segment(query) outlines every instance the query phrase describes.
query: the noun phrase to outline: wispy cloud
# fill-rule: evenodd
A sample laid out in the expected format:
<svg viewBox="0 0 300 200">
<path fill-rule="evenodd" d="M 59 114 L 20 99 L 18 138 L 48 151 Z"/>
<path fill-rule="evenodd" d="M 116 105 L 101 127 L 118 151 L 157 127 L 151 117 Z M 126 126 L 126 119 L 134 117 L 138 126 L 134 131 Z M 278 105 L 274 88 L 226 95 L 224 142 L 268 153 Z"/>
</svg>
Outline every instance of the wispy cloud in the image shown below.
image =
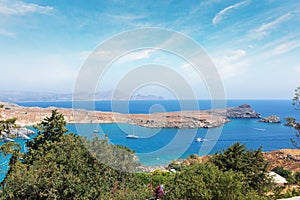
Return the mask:
<svg viewBox="0 0 300 200">
<path fill-rule="evenodd" d="M 223 79 L 227 79 L 233 77 L 234 77 L 242 73 L 245 69 L 245 63 L 243 59 L 247 54 L 246 50 L 240 49 L 231 52 L 224 56 L 215 56 L 214 60 L 219 72 Z"/>
<path fill-rule="evenodd" d="M 2 0 L 1 2 L 0 0 L 0 14 L 5 15 L 25 15 L 30 13 L 34 13 L 47 14 L 54 10 L 54 8 L 49 6 L 41 6 L 36 4 L 23 2 L 23 1 L 6 0 Z"/>
<path fill-rule="evenodd" d="M 14 32 L 12 32 L 2 29 L 0 29 L 0 35 L 5 36 L 12 37 L 16 35 Z"/>
<path fill-rule="evenodd" d="M 278 26 L 292 17 L 292 15 L 291 13 L 287 13 L 268 23 L 266 23 L 260 26 L 258 29 L 254 30 L 254 36 L 257 38 L 264 38 L 266 36 L 273 30 Z"/>
<path fill-rule="evenodd" d="M 288 42 L 281 44 L 278 46 L 272 51 L 271 52 L 272 55 L 278 55 L 289 52 L 290 51 L 296 48 L 300 47 L 300 41 L 291 41 L 289 42 Z"/>
<path fill-rule="evenodd" d="M 99 13 L 99 18 L 104 19 L 106 23 L 118 25 L 132 26 L 135 27 L 141 27 L 150 25 L 143 20 L 147 18 L 146 17 L 145 15 L 127 14 L 115 14 L 101 13 L 100 15 Z"/>
<path fill-rule="evenodd" d="M 225 8 L 215 15 L 215 16 L 212 20 L 212 22 L 214 25 L 218 23 L 223 20 L 223 19 L 227 12 L 228 12 L 233 9 L 237 8 L 246 4 L 250 1 L 247 0 L 239 3 L 237 3 L 235 4 L 227 7 Z"/>
</svg>

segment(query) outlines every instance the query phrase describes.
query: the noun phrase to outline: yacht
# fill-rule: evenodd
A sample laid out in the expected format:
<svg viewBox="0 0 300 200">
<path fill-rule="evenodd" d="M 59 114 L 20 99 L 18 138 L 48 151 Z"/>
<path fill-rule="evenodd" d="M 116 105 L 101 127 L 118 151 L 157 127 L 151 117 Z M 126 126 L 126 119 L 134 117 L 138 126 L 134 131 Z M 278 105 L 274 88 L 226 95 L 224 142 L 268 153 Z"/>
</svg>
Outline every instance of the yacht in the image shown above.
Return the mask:
<svg viewBox="0 0 300 200">
<path fill-rule="evenodd" d="M 200 138 L 195 138 L 196 143 L 197 142 L 200 142 L 207 141 L 207 139 L 205 139 L 198 137 Z"/>
<path fill-rule="evenodd" d="M 139 136 L 132 134 L 130 134 L 125 137 L 131 139 L 135 139 L 139 138 Z"/>
<path fill-rule="evenodd" d="M 134 128 L 133 126 L 133 130 L 132 134 L 128 134 L 126 137 L 126 138 L 131 139 L 136 139 L 140 137 L 134 134 Z"/>
</svg>

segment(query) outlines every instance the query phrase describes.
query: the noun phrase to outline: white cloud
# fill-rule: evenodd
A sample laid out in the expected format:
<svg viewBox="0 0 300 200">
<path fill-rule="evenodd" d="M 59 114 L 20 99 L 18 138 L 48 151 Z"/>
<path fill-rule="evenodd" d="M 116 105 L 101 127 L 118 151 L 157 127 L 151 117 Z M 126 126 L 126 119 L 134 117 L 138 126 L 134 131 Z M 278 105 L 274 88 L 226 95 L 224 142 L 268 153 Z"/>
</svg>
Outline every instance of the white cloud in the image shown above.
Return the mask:
<svg viewBox="0 0 300 200">
<path fill-rule="evenodd" d="M 247 53 L 245 50 L 239 49 L 241 50 L 237 50 L 233 51 L 225 56 L 216 57 L 215 56 L 214 61 L 218 69 L 220 74 L 223 79 L 227 79 L 233 77 L 234 77 L 242 73 L 245 69 L 246 64 L 243 59 L 243 57 L 245 57 Z"/>
<path fill-rule="evenodd" d="M 5 36 L 7 36 L 12 37 L 16 35 L 14 32 L 12 32 L 2 29 L 0 29 L 0 35 Z"/>
<path fill-rule="evenodd" d="M 248 0 L 246 1 L 242 1 L 244 2 L 237 3 L 233 5 L 229 6 L 222 10 L 218 13 L 215 16 L 212 20 L 212 23 L 215 24 L 216 24 L 223 20 L 223 19 L 227 12 L 231 10 L 239 7 L 248 3 Z"/>
<path fill-rule="evenodd" d="M 292 42 L 287 42 L 282 44 L 278 46 L 272 51 L 272 55 L 278 55 L 289 52 L 290 51 L 296 48 L 300 47 L 300 41 L 290 41 Z"/>
<path fill-rule="evenodd" d="M 262 38 L 266 36 L 274 29 L 282 23 L 286 21 L 292 17 L 292 15 L 290 12 L 279 17 L 273 21 L 270 22 L 265 24 L 261 25 L 258 29 L 254 30 L 254 36 L 257 38 Z"/>
<path fill-rule="evenodd" d="M 31 13 L 35 13 L 46 14 L 54 10 L 54 8 L 49 6 L 41 6 L 36 4 L 23 2 L 23 1 L 6 0 L 2 0 L 0 3 L 0 14 L 5 15 L 25 15 Z"/>
<path fill-rule="evenodd" d="M 123 55 L 119 60 L 118 58 L 118 63 L 130 62 L 131 61 L 146 59 L 149 59 L 152 53 L 158 50 L 150 49 L 145 49 L 147 50 L 142 50 L 131 52 L 125 55 Z"/>
</svg>

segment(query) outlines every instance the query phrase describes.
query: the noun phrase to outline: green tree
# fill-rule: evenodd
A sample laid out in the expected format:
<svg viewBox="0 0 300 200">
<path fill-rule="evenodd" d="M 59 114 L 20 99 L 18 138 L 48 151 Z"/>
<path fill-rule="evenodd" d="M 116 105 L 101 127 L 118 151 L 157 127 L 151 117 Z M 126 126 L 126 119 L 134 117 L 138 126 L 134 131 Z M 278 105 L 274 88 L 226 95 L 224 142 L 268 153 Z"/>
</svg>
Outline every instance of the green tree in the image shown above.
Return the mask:
<svg viewBox="0 0 300 200">
<path fill-rule="evenodd" d="M 189 166 L 185 168 L 180 172 L 176 174 L 173 180 L 168 183 L 165 187 L 167 192 L 164 199 L 191 200 L 189 199 L 206 200 L 229 200 L 260 199 L 264 199 L 264 197 L 259 197 L 254 190 L 248 186 L 245 180 L 246 177 L 241 173 L 234 172 L 231 170 L 225 172 L 221 170 L 216 166 L 210 163 L 204 164 L 197 164 Z"/>
<path fill-rule="evenodd" d="M 297 148 L 300 148 L 300 147 L 297 142 L 296 139 L 298 140 L 300 139 L 300 123 L 296 121 L 296 119 L 289 117 L 290 118 L 285 118 L 286 122 L 285 126 L 286 125 L 292 127 L 296 132 L 295 134 L 296 138 L 297 139 L 291 138 L 291 141 L 293 145 Z M 293 101 L 292 103 L 295 107 L 296 109 L 300 110 L 300 87 L 297 87 L 295 90 L 294 98 L 291 100 Z"/>
<path fill-rule="evenodd" d="M 4 120 L 0 120 L 0 135 L 6 134 L 6 135 L 10 136 L 12 129 L 17 127 L 17 125 L 15 123 L 17 119 L 18 118 L 9 118 L 11 119 Z"/>
<path fill-rule="evenodd" d="M 240 143 L 236 143 L 231 146 L 217 154 L 216 154 L 209 160 L 214 164 L 219 167 L 219 169 L 223 171 L 227 171 L 231 170 L 235 172 L 239 172 L 243 174 L 248 185 L 261 194 L 266 190 L 271 187 L 271 180 L 267 173 L 267 168 L 268 164 L 263 157 L 262 148 L 253 151 L 251 150 L 246 150 L 245 145 L 241 145 Z"/>
<path fill-rule="evenodd" d="M 293 100 L 293 103 L 292 103 L 295 107 L 296 109 L 300 109 L 300 87 L 297 87 L 295 90 L 294 96 L 292 100 Z"/>
<path fill-rule="evenodd" d="M 51 115 L 50 117 L 46 117 L 43 121 L 34 126 L 38 131 L 38 136 L 33 139 L 33 140 L 28 142 L 27 144 L 30 149 L 30 150 L 34 150 L 38 149 L 39 146 L 44 144 L 46 142 L 53 142 L 57 141 L 68 131 L 66 128 L 66 121 L 64 120 L 64 116 L 60 113 L 57 112 L 57 110 L 53 110 Z"/>
<path fill-rule="evenodd" d="M 300 172 L 298 171 L 299 172 L 295 172 L 294 175 L 293 175 L 296 182 L 296 183 L 300 183 Z"/>
<path fill-rule="evenodd" d="M 48 117 L 37 126 L 39 133 L 38 137 L 29 143 L 28 154 L 22 154 L 18 149 L 12 146 L 7 146 L 1 149 L 3 153 L 12 155 L 10 159 L 9 170 L 5 178 L 2 183 L 2 187 L 0 191 L 1 199 L 145 199 L 147 195 L 142 184 L 140 184 L 140 180 L 135 178 L 132 173 L 118 170 L 99 159 L 116 160 L 119 154 L 112 151 L 116 148 L 125 149 L 108 143 L 108 140 L 94 137 L 90 140 L 71 133 L 66 134 L 65 122 L 62 115 L 53 110 L 52 116 Z M 122 154 L 127 162 L 134 157 L 126 157 L 126 154 Z M 92 153 L 87 147 L 94 148 Z"/>
</svg>

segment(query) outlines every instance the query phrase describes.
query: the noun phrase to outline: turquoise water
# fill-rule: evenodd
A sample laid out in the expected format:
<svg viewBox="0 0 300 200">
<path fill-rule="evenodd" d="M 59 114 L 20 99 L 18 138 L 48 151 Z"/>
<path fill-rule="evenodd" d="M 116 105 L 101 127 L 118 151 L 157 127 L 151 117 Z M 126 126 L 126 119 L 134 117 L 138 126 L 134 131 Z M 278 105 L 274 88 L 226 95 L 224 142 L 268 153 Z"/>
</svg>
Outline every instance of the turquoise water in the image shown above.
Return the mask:
<svg viewBox="0 0 300 200">
<path fill-rule="evenodd" d="M 220 129 L 210 129 L 211 133 L 208 134 L 208 129 L 155 129 L 147 128 L 125 124 L 69 124 L 68 129 L 72 132 L 85 136 L 90 137 L 95 129 L 99 129 L 101 133 L 95 133 L 101 136 L 107 134 L 111 143 L 123 145 L 135 150 L 140 159 L 140 162 L 146 165 L 161 165 L 166 164 L 175 159 L 179 158 L 184 158 L 191 154 L 206 154 L 205 147 L 211 147 L 211 150 L 207 153 L 212 154 L 231 145 L 236 142 L 245 143 L 249 149 L 256 149 L 262 146 L 264 151 L 269 151 L 286 148 L 294 148 L 289 140 L 295 135 L 292 129 L 281 124 L 273 124 L 261 123 L 256 119 L 231 119 L 231 122 L 225 124 L 218 139 L 210 137 Z M 131 102 L 118 101 L 114 102 L 112 107 L 111 101 L 99 101 L 94 103 L 97 111 L 111 111 L 127 113 L 145 113 L 167 111 L 180 111 L 180 102 L 176 101 L 129 101 Z M 250 104 L 253 108 L 263 116 L 276 115 L 280 117 L 283 122 L 285 117 L 293 117 L 300 120 L 300 111 L 295 110 L 290 100 L 229 100 L 226 107 L 238 106 L 245 103 Z M 24 106 L 38 106 L 43 107 L 54 106 L 68 108 L 72 108 L 72 102 L 25 102 L 17 104 Z M 206 100 L 200 100 L 198 106 L 203 110 L 211 108 L 210 102 Z M 126 139 L 126 135 L 134 132 L 140 139 Z M 208 141 L 198 143 L 193 140 L 197 137 L 208 138 Z M 18 139 L 17 141 L 24 147 L 24 141 Z M 7 159 L 2 159 L 1 163 L 5 163 Z M 2 167 L 3 172 L 8 169 Z"/>
<path fill-rule="evenodd" d="M 191 154 L 204 154 L 200 150 L 203 145 L 214 145 L 211 143 L 216 143 L 208 153 L 211 154 L 227 147 L 235 142 L 245 143 L 249 149 L 256 149 L 262 146 L 264 151 L 270 151 L 285 148 L 293 148 L 290 139 L 294 137 L 294 133 L 292 129 L 281 124 L 273 124 L 261 123 L 256 119 L 231 119 L 230 123 L 225 124 L 219 138 L 216 141 L 210 140 L 204 143 L 199 143 L 192 141 L 196 137 L 210 137 L 207 133 L 208 129 L 191 129 L 187 130 L 171 129 L 155 129 L 147 128 L 125 124 L 83 124 L 79 125 L 69 124 L 68 127 L 71 132 L 78 132 L 80 135 L 91 136 L 95 128 L 101 130 L 100 136 L 104 133 L 108 135 L 111 143 L 124 145 L 136 151 L 139 156 L 142 163 L 148 165 L 161 164 L 165 164 L 178 157 L 183 158 Z M 117 101 L 113 102 L 107 101 L 96 101 L 95 106 L 96 110 L 103 111 L 112 111 L 126 113 L 145 113 L 167 111 L 180 111 L 182 103 L 171 99 L 171 101 Z M 295 110 L 291 104 L 291 100 L 227 100 L 227 107 L 238 106 L 245 103 L 250 104 L 253 108 L 263 116 L 276 115 L 280 117 L 283 122 L 285 117 L 293 117 L 300 120 L 300 111 Z M 44 107 L 53 106 L 71 108 L 73 102 L 25 102 L 17 104 L 25 106 L 37 106 Z M 200 110 L 211 109 L 211 103 L 207 100 L 198 101 Z M 126 139 L 126 135 L 132 133 L 133 130 L 140 138 L 136 140 L 130 139 Z M 155 151 L 163 152 L 156 155 L 149 155 Z M 170 143 L 172 147 L 162 150 L 162 149 Z M 188 110 L 188 100 L 184 104 Z M 83 103 L 82 108 L 88 104 Z"/>
</svg>

